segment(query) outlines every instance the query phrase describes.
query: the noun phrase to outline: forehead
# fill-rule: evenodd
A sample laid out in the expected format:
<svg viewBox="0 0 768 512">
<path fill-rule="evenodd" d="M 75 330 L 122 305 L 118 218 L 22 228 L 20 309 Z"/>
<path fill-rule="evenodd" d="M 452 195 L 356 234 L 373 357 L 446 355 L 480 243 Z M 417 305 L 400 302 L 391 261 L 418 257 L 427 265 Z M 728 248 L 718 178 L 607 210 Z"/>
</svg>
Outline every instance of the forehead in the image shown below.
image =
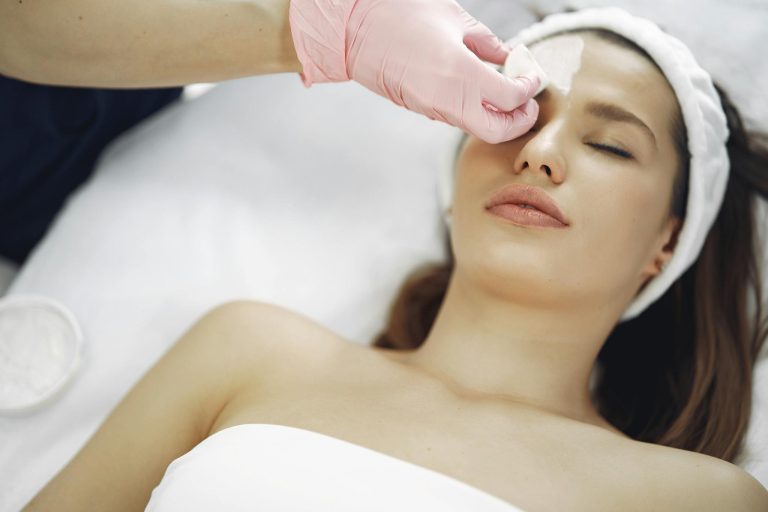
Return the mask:
<svg viewBox="0 0 768 512">
<path fill-rule="evenodd" d="M 578 32 L 557 35 L 531 44 L 530 49 L 540 66 L 553 80 L 549 91 L 558 90 L 556 96 L 566 98 L 571 102 L 583 99 L 596 100 L 617 104 L 641 117 L 656 133 L 667 135 L 671 126 L 671 120 L 679 108 L 674 92 L 664 76 L 648 58 L 632 49 L 604 39 L 593 33 Z"/>
</svg>

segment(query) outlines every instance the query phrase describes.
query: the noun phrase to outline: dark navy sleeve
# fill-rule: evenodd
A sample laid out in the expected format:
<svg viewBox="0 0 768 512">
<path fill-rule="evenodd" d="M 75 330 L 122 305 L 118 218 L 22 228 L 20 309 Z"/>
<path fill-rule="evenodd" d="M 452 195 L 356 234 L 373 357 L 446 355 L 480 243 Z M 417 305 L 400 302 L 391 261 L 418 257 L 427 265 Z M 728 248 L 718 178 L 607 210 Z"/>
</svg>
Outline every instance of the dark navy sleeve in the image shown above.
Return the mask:
<svg viewBox="0 0 768 512">
<path fill-rule="evenodd" d="M 118 135 L 179 97 L 183 88 L 141 89 L 94 89 L 38 85 L 0 76 L 0 255 L 21 264 L 40 240 L 69 195 L 92 174 L 95 162 L 106 145 Z"/>
</svg>

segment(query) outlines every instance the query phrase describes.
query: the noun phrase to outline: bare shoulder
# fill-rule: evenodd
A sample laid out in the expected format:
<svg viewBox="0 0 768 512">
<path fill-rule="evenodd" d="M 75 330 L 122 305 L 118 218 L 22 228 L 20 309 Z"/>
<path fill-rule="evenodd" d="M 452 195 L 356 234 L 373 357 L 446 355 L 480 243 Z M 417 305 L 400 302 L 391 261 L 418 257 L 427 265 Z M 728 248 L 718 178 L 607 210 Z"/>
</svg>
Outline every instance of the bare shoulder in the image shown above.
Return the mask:
<svg viewBox="0 0 768 512">
<path fill-rule="evenodd" d="M 265 370 L 275 367 L 272 363 L 290 358 L 306 357 L 310 351 L 313 359 L 317 361 L 325 355 L 329 355 L 349 344 L 342 337 L 309 317 L 280 306 L 258 301 L 240 300 L 221 304 L 204 315 L 197 324 L 206 324 L 210 332 L 205 350 L 219 352 L 226 349 L 236 357 L 237 364 L 233 365 L 232 369 L 241 368 L 251 374 L 256 370 Z"/>
<path fill-rule="evenodd" d="M 712 511 L 751 512 L 768 511 L 768 492 L 764 486 L 750 474 L 734 464 L 712 456 L 685 450 L 644 443 L 640 443 L 648 456 L 643 465 L 649 479 L 649 486 L 654 494 L 643 499 L 657 505 L 660 510 L 697 511 Z"/>
<path fill-rule="evenodd" d="M 738 466 L 718 458 L 692 452 L 688 452 L 688 464 L 691 469 L 691 474 L 687 475 L 686 482 L 690 487 L 699 497 L 697 510 L 729 510 L 735 512 L 749 512 L 768 511 L 768 492 L 764 486 L 749 473 Z"/>
</svg>

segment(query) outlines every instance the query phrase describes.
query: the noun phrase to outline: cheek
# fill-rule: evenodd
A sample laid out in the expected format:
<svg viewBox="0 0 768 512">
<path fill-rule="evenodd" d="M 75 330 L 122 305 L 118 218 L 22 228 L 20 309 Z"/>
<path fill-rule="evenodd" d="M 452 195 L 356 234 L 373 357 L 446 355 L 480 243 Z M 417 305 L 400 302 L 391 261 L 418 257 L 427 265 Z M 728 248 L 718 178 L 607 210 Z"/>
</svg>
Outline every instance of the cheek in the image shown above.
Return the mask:
<svg viewBox="0 0 768 512">
<path fill-rule="evenodd" d="M 590 190 L 589 199 L 583 203 L 591 206 L 583 209 L 582 219 L 584 236 L 580 240 L 582 254 L 590 255 L 592 267 L 598 272 L 606 272 L 617 273 L 628 278 L 635 276 L 649 256 L 666 214 L 667 195 L 658 193 L 664 186 L 658 180 L 640 179 L 615 183 L 609 186 L 595 184 Z"/>
</svg>

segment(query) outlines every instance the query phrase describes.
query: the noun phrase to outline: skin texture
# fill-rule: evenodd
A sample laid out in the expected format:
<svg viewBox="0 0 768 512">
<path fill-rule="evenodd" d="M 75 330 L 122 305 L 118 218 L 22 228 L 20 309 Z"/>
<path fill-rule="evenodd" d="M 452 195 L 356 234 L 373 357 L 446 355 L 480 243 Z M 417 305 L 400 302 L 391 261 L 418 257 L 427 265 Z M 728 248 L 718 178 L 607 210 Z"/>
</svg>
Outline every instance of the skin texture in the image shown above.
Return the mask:
<svg viewBox="0 0 768 512">
<path fill-rule="evenodd" d="M 634 54 L 586 36 L 581 71 L 574 78 L 570 101 L 556 95 L 541 97 L 541 114 L 535 131 L 518 140 L 495 146 L 470 137 L 459 162 L 452 236 L 457 265 L 447 300 L 425 345 L 411 353 L 394 353 L 350 343 L 310 319 L 274 306 L 250 302 L 230 303 L 215 309 L 196 323 L 127 395 L 77 455 L 24 510 L 142 510 L 169 463 L 215 432 L 248 422 L 281 424 L 319 432 L 450 475 L 529 511 L 700 510 L 754 511 L 768 509 L 768 494 L 756 480 L 735 465 L 705 455 L 630 440 L 602 422 L 588 402 L 586 381 L 599 345 L 639 286 L 658 271 L 658 263 L 670 256 L 669 241 L 676 225 L 667 216 L 674 171 L 668 113 L 675 102 L 662 77 Z M 487 214 L 482 205 L 502 184 L 524 182 L 545 188 L 571 221 L 569 229 L 544 231 L 512 225 Z M 634 129 L 581 114 L 587 91 L 626 106 L 651 126 L 660 147 L 656 150 Z M 601 154 L 586 142 L 625 143 L 637 157 L 632 163 Z"/>
<path fill-rule="evenodd" d="M 61 0 L 54 2 L 37 2 L 29 0 L 0 1 L 0 74 L 31 82 L 57 85 L 120 88 L 173 86 L 199 82 L 212 82 L 259 74 L 302 71 L 291 38 L 287 0 L 224 0 L 210 1 L 130 0 L 122 2 L 106 2 L 98 0 Z"/>
</svg>

